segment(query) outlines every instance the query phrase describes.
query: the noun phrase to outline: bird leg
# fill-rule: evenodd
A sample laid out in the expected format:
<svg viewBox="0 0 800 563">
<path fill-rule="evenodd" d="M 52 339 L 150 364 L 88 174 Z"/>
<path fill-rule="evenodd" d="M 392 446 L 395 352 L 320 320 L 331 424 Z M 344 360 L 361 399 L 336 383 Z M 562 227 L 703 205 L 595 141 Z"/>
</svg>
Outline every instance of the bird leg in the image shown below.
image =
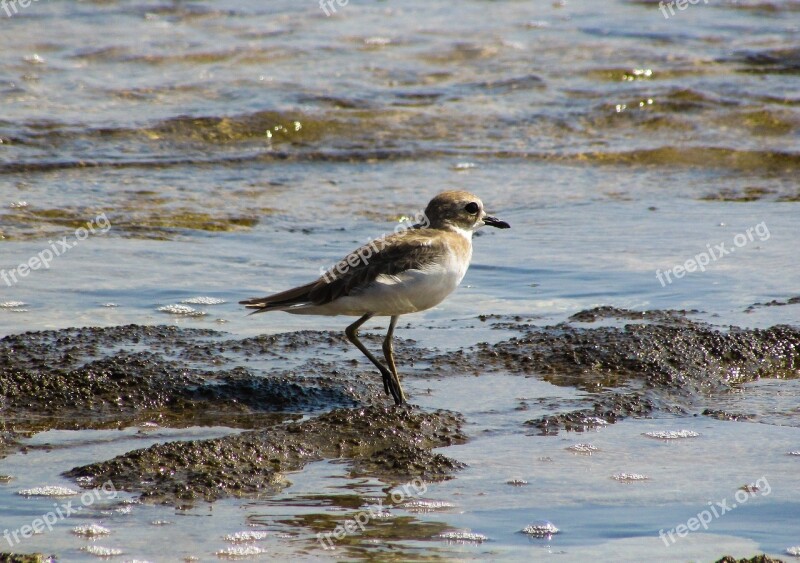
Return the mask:
<svg viewBox="0 0 800 563">
<path fill-rule="evenodd" d="M 401 386 L 399 377 L 394 359 L 394 354 L 392 341 L 394 329 L 400 316 L 396 315 L 391 317 L 389 327 L 382 347 L 385 359 L 393 377 L 393 382 L 399 392 L 401 400 L 399 404 L 405 402 L 406 398 Z"/>
<path fill-rule="evenodd" d="M 348 340 L 360 350 L 379 370 L 382 376 L 385 392 L 393 397 L 395 403 L 399 405 L 404 402 L 404 395 L 393 373 L 380 363 L 378 359 L 364 346 L 358 338 L 358 329 L 374 315 L 368 312 L 346 328 L 345 332 Z M 390 332 L 394 328 L 390 325 Z"/>
</svg>

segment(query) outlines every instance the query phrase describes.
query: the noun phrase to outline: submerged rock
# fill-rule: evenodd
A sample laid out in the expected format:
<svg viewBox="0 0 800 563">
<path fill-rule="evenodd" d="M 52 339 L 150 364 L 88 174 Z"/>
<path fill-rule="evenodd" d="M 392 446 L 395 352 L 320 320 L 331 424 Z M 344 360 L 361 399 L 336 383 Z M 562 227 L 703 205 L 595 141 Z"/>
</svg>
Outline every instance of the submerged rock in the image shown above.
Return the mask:
<svg viewBox="0 0 800 563">
<path fill-rule="evenodd" d="M 795 378 L 800 376 L 800 329 L 782 325 L 764 329 L 744 329 L 733 327 L 726 331 L 682 317 L 678 311 L 640 313 L 606 307 L 574 314 L 570 319 L 587 322 L 611 318 L 646 318 L 647 322 L 591 328 L 576 327 L 566 323 L 544 327 L 524 326 L 525 334 L 494 344 L 480 344 L 477 348 L 477 358 L 468 360 L 487 368 L 528 375 L 538 375 L 550 383 L 595 392 L 591 408 L 544 416 L 527 422 L 544 433 L 553 433 L 559 429 L 583 430 L 631 416 L 646 416 L 657 410 L 678 413 L 688 412 L 714 395 L 727 392 L 738 385 L 762 378 Z"/>
<path fill-rule="evenodd" d="M 559 385 L 569 385 L 592 390 L 621 386 L 629 382 L 642 383 L 647 387 L 671 391 L 679 394 L 700 393 L 725 389 L 731 385 L 750 381 L 763 377 L 797 377 L 800 369 L 800 330 L 787 326 L 777 326 L 766 329 L 743 329 L 732 327 L 726 332 L 705 324 L 687 320 L 683 322 L 628 324 L 623 327 L 578 328 L 565 324 L 528 330 L 523 336 L 491 345 L 480 345 L 478 351 L 480 359 L 489 365 L 500 365 L 514 373 L 541 373 L 547 381 Z"/>
<path fill-rule="evenodd" d="M 720 559 L 714 563 L 784 563 L 783 560 L 773 558 L 764 554 L 760 555 L 757 555 L 750 558 L 742 558 L 738 559 L 729 555 L 724 556 Z"/>
<path fill-rule="evenodd" d="M 5 421 L 22 423 L 38 429 L 61 427 L 76 428 L 96 426 L 103 422 L 130 423 L 164 416 L 176 426 L 182 417 L 186 425 L 210 418 L 216 423 L 223 417 L 262 412 L 295 412 L 369 403 L 380 392 L 378 379 L 357 378 L 353 373 L 335 373 L 335 365 L 321 366 L 308 362 L 297 369 L 286 369 L 286 362 L 262 375 L 239 364 L 254 358 L 278 363 L 283 354 L 302 343 L 308 345 L 308 333 L 298 333 L 237 340 L 224 340 L 224 333 L 210 330 L 180 329 L 174 327 L 129 325 L 120 327 L 70 329 L 19 334 L 0 339 L 0 394 Z M 338 340 L 330 334 L 317 333 L 317 344 L 328 348 Z"/>
<path fill-rule="evenodd" d="M 421 412 L 411 407 L 373 406 L 359 409 L 338 409 L 308 420 L 211 440 L 171 442 L 129 452 L 110 460 L 72 469 L 64 474 L 70 478 L 89 477 L 95 483 L 111 480 L 116 488 L 140 493 L 144 501 L 170 504 L 201 499 L 211 501 L 230 496 L 249 496 L 276 492 L 288 484 L 282 473 L 301 469 L 306 463 L 323 459 L 347 459 L 355 471 L 398 481 L 414 476 L 428 481 L 445 479 L 462 465 L 430 449 L 466 441 L 461 431 L 462 416 L 447 411 Z"/>
<path fill-rule="evenodd" d="M 31 554 L 4 553 L 0 553 L 0 563 L 45 563 L 53 561 L 56 561 L 55 557 L 47 557 L 39 553 Z"/>
<path fill-rule="evenodd" d="M 656 403 L 652 400 L 635 393 L 624 395 L 614 393 L 597 399 L 593 408 L 549 415 L 526 421 L 525 424 L 539 429 L 541 434 L 555 434 L 560 429 L 571 431 L 584 431 L 600 427 L 621 420 L 630 416 L 649 416 L 656 408 Z"/>
<path fill-rule="evenodd" d="M 571 322 L 578 322 L 591 323 L 606 319 L 624 319 L 644 321 L 677 322 L 683 322 L 687 320 L 685 315 L 697 313 L 697 310 L 654 310 L 636 311 L 608 306 L 600 306 L 592 309 L 581 311 L 570 316 L 568 320 Z"/>
<path fill-rule="evenodd" d="M 20 334 L 0 339 L 0 393 L 4 418 L 17 431 L 123 425 L 155 421 L 162 426 L 227 425 L 254 430 L 218 439 L 163 443 L 69 471 L 69 477 L 92 477 L 96 483 L 111 479 L 117 488 L 135 492 L 152 502 L 176 503 L 277 492 L 287 483 L 283 475 L 317 459 L 345 459 L 356 472 L 393 480 L 409 478 L 444 479 L 461 465 L 431 449 L 464 441 L 461 416 L 447 411 L 423 412 L 413 407 L 387 407 L 379 376 L 366 364 L 357 372 L 342 368 L 342 351 L 350 347 L 340 333 L 308 331 L 236 340 L 218 331 L 129 325 L 120 327 L 73 329 Z M 575 326 L 569 323 L 543 327 L 500 319 L 503 330 L 514 330 L 517 335 L 495 344 L 484 343 L 444 354 L 398 339 L 398 355 L 416 359 L 404 365 L 406 378 L 493 372 L 538 377 L 555 384 L 591 392 L 577 399 L 555 400 L 546 415 L 526 422 L 542 433 L 595 428 L 632 416 L 649 416 L 656 412 L 690 413 L 729 418 L 727 414 L 709 407 L 714 398 L 756 378 L 796 378 L 800 373 L 800 331 L 792 327 L 723 330 L 691 320 L 679 311 L 636 312 L 606 307 L 580 312 L 570 319 L 577 324 L 604 321 L 600 326 Z M 0 431 L 0 454 L 14 448 L 16 435 Z M 369 345 L 380 345 L 378 336 L 364 335 Z"/>
</svg>

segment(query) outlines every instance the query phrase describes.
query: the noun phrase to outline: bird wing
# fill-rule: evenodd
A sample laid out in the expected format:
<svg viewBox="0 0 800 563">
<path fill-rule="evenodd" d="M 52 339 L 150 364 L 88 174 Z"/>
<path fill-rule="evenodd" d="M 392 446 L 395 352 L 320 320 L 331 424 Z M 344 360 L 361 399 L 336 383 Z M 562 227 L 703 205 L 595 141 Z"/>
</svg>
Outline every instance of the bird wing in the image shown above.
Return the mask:
<svg viewBox="0 0 800 563">
<path fill-rule="evenodd" d="M 332 268 L 315 281 L 271 296 L 240 301 L 246 308 L 257 309 L 254 313 L 258 313 L 273 310 L 283 310 L 302 305 L 323 305 L 366 288 L 381 275 L 396 276 L 407 270 L 424 268 L 433 263 L 440 254 L 445 251 L 444 244 L 441 240 L 420 229 L 395 234 L 372 241 L 350 253 Z"/>
</svg>

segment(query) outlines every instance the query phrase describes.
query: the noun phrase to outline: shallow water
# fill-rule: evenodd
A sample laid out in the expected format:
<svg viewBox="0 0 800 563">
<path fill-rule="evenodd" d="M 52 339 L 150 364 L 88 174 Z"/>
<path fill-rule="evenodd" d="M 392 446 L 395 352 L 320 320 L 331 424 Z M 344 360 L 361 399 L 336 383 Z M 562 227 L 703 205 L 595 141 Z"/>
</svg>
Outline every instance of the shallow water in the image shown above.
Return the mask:
<svg viewBox="0 0 800 563">
<path fill-rule="evenodd" d="M 461 288 L 438 308 L 402 319 L 397 334 L 446 351 L 506 337 L 476 317 L 480 314 L 519 315 L 539 325 L 560 322 L 576 311 L 600 305 L 640 309 L 697 309 L 696 317 L 720 326 L 796 324 L 799 305 L 749 307 L 797 296 L 800 182 L 800 9 L 795 1 L 697 3 L 665 20 L 656 2 L 569 2 L 554 3 L 349 3 L 327 18 L 317 3 L 35 2 L 9 19 L 0 9 L 0 269 L 6 274 L 89 222 L 110 224 L 13 284 L 0 279 L 0 335 L 54 328 L 138 323 L 217 328 L 241 336 L 314 328 L 342 329 L 347 321 L 276 314 L 246 317 L 236 301 L 309 281 L 356 245 L 393 229 L 441 189 L 462 188 L 475 192 L 512 230 L 483 232 L 475 241 L 474 262 Z M 464 412 L 472 442 L 443 452 L 471 466 L 449 482 L 429 485 L 427 496 L 455 504 L 451 509 L 422 514 L 392 508 L 396 516 L 417 518 L 398 532 L 399 557 L 527 558 L 531 555 L 571 560 L 645 556 L 708 560 L 724 554 L 781 553 L 800 539 L 790 522 L 796 519 L 797 457 L 785 453 L 800 449 L 796 380 L 757 381 L 714 407 L 755 414 L 764 424 L 714 421 L 703 417 L 626 421 L 587 435 L 531 436 L 522 422 L 548 412 L 547 397 L 579 400 L 584 394 L 531 378 L 501 375 L 407 382 L 415 404 Z M 133 505 L 130 514 L 103 516 L 114 533 L 104 545 L 124 547 L 125 556 L 162 560 L 194 555 L 206 560 L 227 545 L 221 536 L 254 526 L 270 533 L 261 546 L 270 554 L 312 560 L 331 556 L 316 545 L 311 527 L 287 520 L 329 509 L 303 505 L 303 495 L 375 494 L 386 484 L 354 481 L 340 465 L 320 462 L 289 478 L 295 484 L 275 499 L 220 502 L 186 511 Z M 36 449 L 0 461 L 0 471 L 16 478 L 0 488 L 0 529 L 17 528 L 52 505 L 14 495 L 19 488 L 55 483 L 61 470 L 159 440 L 218 435 L 207 428 L 113 440 L 99 430 L 32 437 L 65 445 L 49 452 Z M 774 490 L 666 549 L 657 535 L 764 475 Z M 23 543 L 24 551 L 58 552 L 64 560 L 91 560 L 69 522 Z M 721 243 L 735 251 L 663 286 L 656 276 Z M 489 540 L 478 545 L 432 542 L 416 521 L 485 533 Z M 550 541 L 526 538 L 519 529 L 542 518 L 563 530 Z M 667 443 L 642 438 L 643 431 L 686 428 L 701 437 Z M 181 317 L 158 310 L 199 296 L 224 300 L 219 305 L 186 304 L 202 314 Z M 344 558 L 371 557 L 381 548 L 348 544 Z M 593 443 L 601 450 L 587 458 L 564 449 L 575 442 Z M 610 477 L 617 472 L 644 473 L 648 481 L 621 484 Z M 530 481 L 524 488 L 506 485 L 513 477 Z M 159 519 L 175 521 L 164 528 L 148 524 Z"/>
<path fill-rule="evenodd" d="M 668 559 L 710 560 L 726 550 L 744 554 L 760 551 L 778 555 L 798 540 L 792 523 L 800 514 L 793 492 L 797 490 L 797 456 L 788 455 L 800 444 L 799 428 L 693 418 L 624 421 L 596 432 L 535 437 L 519 432 L 519 424 L 532 412 L 496 408 L 514 400 L 510 393 L 496 405 L 487 405 L 479 398 L 506 381 L 479 383 L 472 398 L 459 401 L 470 422 L 471 443 L 446 449 L 448 454 L 470 465 L 452 481 L 427 484 L 419 496 L 412 487 L 403 502 L 428 502 L 419 506 L 389 506 L 385 519 L 368 521 L 366 528 L 394 525 L 390 552 L 399 558 L 432 555 L 467 559 L 549 557 L 570 561 L 583 560 L 590 553 L 601 559 L 613 553 L 624 560 L 639 561 L 655 554 Z M 80 514 L 57 523 L 53 530 L 23 541 L 26 549 L 60 553 L 66 560 L 94 560 L 79 549 L 90 544 L 123 549 L 125 557 L 165 560 L 193 556 L 207 560 L 228 546 L 257 545 L 267 557 L 305 557 L 313 561 L 327 555 L 350 558 L 380 554 L 381 546 L 368 541 L 337 543 L 335 552 L 322 550 L 312 521 L 352 518 L 393 489 L 374 480 L 350 477 L 345 465 L 320 461 L 288 477 L 292 485 L 277 497 L 258 500 L 226 500 L 184 509 L 119 503 L 127 494 L 89 506 Z M 63 484 L 54 475 L 88 459 L 111 457 L 130 449 L 132 437 L 140 448 L 159 439 L 181 439 L 221 435 L 208 429 L 189 429 L 180 433 L 163 431 L 154 436 L 139 436 L 131 432 L 50 432 L 37 436 L 36 442 L 71 446 L 67 449 L 37 450 L 4 459 L 2 468 L 16 477 L 0 490 L 4 510 L 2 524 L 14 528 L 52 510 L 52 500 L 17 496 L 15 491 L 43 484 Z M 707 516 L 707 529 L 671 540 L 658 538 L 659 530 L 665 534 L 710 508 L 712 501 L 719 517 Z M 431 531 L 469 530 L 487 537 L 485 542 L 431 541 Z M 530 538 L 521 533 L 522 528 L 541 519 L 552 522 L 561 531 L 550 538 Z M 88 541 L 71 533 L 74 526 L 97 522 L 111 530 L 111 535 Z M 226 535 L 242 531 L 264 531 L 264 538 L 241 545 L 225 540 Z M 690 430 L 698 437 L 670 440 L 647 438 L 644 432 Z M 525 380 L 540 398 L 560 392 L 534 380 Z M 622 473 L 644 475 L 646 481 L 620 482 L 613 477 Z M 590 455 L 571 451 L 575 444 L 589 444 L 597 448 Z M 758 483 L 761 491 L 745 494 L 739 487 Z M 525 485 L 510 485 L 510 480 L 525 480 Z M 76 435 L 95 442 L 82 445 Z M 737 506 L 737 493 L 747 500 Z"/>
</svg>

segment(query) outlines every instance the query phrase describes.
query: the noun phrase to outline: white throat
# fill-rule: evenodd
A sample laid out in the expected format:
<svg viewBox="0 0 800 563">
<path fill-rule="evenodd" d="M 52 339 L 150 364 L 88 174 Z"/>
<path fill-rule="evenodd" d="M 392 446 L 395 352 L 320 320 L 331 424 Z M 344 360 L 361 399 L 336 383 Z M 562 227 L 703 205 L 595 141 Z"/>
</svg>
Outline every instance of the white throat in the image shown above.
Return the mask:
<svg viewBox="0 0 800 563">
<path fill-rule="evenodd" d="M 449 230 L 458 234 L 465 238 L 469 242 L 471 243 L 474 230 L 470 229 L 465 229 L 461 227 L 453 225 L 448 225 Z"/>
</svg>

